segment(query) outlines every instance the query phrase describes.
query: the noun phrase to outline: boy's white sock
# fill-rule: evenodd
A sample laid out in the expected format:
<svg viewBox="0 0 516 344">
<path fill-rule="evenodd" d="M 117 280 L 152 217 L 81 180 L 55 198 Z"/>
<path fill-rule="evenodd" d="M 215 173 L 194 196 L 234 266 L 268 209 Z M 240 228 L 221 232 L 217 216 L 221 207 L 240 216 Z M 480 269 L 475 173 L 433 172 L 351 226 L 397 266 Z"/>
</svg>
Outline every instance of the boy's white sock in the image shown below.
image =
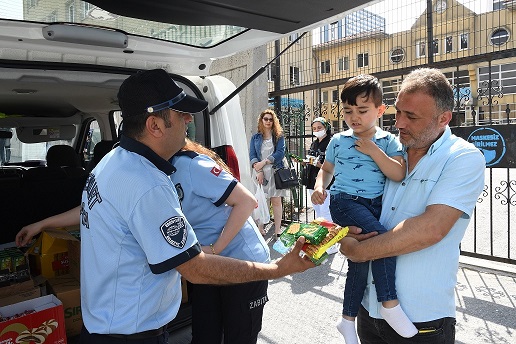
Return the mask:
<svg viewBox="0 0 516 344">
<path fill-rule="evenodd" d="M 348 320 L 342 317 L 340 317 L 338 321 L 336 326 L 339 332 L 344 336 L 345 342 L 347 344 L 359 344 L 358 338 L 355 327 L 355 322 L 350 320 Z"/>
<path fill-rule="evenodd" d="M 386 308 L 382 305 L 380 309 L 380 313 L 384 319 L 399 335 L 403 337 L 408 338 L 412 337 L 418 333 L 417 329 L 404 312 L 399 304 L 392 308 Z"/>
</svg>

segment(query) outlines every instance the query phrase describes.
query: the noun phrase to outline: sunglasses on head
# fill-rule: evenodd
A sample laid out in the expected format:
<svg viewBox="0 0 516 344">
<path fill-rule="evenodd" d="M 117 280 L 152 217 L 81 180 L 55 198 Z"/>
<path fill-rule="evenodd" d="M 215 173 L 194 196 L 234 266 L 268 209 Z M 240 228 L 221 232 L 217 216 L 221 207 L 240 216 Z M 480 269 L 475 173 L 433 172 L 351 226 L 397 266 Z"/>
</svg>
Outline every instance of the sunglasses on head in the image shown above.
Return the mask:
<svg viewBox="0 0 516 344">
<path fill-rule="evenodd" d="M 273 122 L 273 118 L 269 118 L 263 117 L 262 119 L 265 121 Z"/>
</svg>

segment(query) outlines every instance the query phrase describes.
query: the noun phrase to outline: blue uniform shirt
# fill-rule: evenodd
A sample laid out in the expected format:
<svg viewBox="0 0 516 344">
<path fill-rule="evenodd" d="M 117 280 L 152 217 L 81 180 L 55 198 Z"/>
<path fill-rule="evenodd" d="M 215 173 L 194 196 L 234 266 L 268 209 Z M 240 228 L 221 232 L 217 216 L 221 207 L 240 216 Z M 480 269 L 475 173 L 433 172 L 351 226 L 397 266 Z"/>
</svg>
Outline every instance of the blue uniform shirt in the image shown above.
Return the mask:
<svg viewBox="0 0 516 344">
<path fill-rule="evenodd" d="M 200 247 L 192 229 L 182 213 L 177 195 L 168 175 L 175 171 L 172 165 L 141 143 L 123 136 L 120 145 L 105 156 L 89 176 L 82 198 L 81 223 L 81 305 L 84 324 L 90 333 L 109 334 L 130 334 L 160 328 L 175 318 L 181 302 L 180 275 L 175 268 L 200 253 Z"/>
<path fill-rule="evenodd" d="M 448 126 L 442 136 L 434 142 L 425 156 L 420 160 L 412 171 L 400 182 L 387 181 L 383 198 L 383 204 L 380 222 L 390 230 L 404 220 L 424 213 L 427 206 L 441 204 L 460 210 L 463 214 L 441 241 L 424 249 L 397 257 L 396 272 L 396 288 L 400 305 L 412 322 L 425 322 L 447 317 L 455 317 L 455 306 L 454 289 L 456 285 L 460 250 L 459 246 L 478 198 L 484 186 L 485 159 L 480 151 L 468 142 L 451 134 L 451 130 Z M 372 317 L 381 318 L 375 290 L 372 278 L 371 270 L 369 270 L 368 282 L 362 303 Z"/>
<path fill-rule="evenodd" d="M 330 189 L 330 194 L 334 194 L 345 193 L 370 199 L 372 199 L 382 195 L 385 184 L 386 177 L 371 157 L 355 149 L 355 141 L 357 137 L 353 135 L 353 131 L 350 129 L 341 133 L 335 134 L 331 139 L 327 147 L 325 159 L 334 165 L 334 174 L 335 180 Z M 374 135 L 372 139 L 378 147 L 390 157 L 403 155 L 401 143 L 394 135 L 377 127 Z"/>
<path fill-rule="evenodd" d="M 207 246 L 216 242 L 222 231 L 227 221 L 232 208 L 224 203 L 237 184 L 237 180 L 233 176 L 222 169 L 208 156 L 189 151 L 176 153 L 171 162 L 178 172 L 171 175 L 170 177 L 175 186 L 181 202 L 183 211 L 192 226 L 201 245 Z M 250 216 L 243 227 L 220 254 L 227 257 L 265 263 L 270 260 L 268 247 Z"/>
</svg>

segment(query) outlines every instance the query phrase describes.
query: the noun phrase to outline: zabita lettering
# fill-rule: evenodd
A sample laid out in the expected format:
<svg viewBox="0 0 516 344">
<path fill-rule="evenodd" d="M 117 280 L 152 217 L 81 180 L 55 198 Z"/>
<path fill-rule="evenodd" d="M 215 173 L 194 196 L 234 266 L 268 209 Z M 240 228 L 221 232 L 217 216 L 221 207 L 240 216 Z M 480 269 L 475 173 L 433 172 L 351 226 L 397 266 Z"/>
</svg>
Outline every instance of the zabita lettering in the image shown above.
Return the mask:
<svg viewBox="0 0 516 344">
<path fill-rule="evenodd" d="M 250 301 L 249 304 L 249 309 L 251 309 L 265 305 L 265 304 L 268 300 L 268 296 L 266 295 L 256 300 Z"/>
</svg>

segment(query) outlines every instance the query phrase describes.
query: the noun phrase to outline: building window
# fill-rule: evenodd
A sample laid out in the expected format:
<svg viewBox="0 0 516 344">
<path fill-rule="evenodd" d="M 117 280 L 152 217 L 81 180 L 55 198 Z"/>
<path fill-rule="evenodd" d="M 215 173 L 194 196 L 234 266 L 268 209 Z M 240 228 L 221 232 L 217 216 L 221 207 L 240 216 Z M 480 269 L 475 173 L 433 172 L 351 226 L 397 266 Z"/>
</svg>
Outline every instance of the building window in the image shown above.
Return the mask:
<svg viewBox="0 0 516 344">
<path fill-rule="evenodd" d="M 294 41 L 299 37 L 299 33 L 294 33 L 290 35 L 289 38 L 289 43 L 293 42 Z M 297 41 L 296 44 L 299 44 L 300 42 L 301 41 Z"/>
<path fill-rule="evenodd" d="M 435 55 L 439 53 L 439 39 L 434 39 L 432 42 L 432 53 Z"/>
<path fill-rule="evenodd" d="M 92 9 L 92 5 L 91 4 L 87 2 L 83 2 L 83 14 L 82 18 L 84 19 L 88 16 L 88 12 Z"/>
<path fill-rule="evenodd" d="M 391 62 L 396 63 L 403 61 L 405 54 L 404 50 L 401 48 L 396 48 L 392 50 L 390 54 L 390 58 Z"/>
<path fill-rule="evenodd" d="M 469 47 L 469 33 L 461 33 L 459 37 L 459 49 L 461 50 L 468 49 Z"/>
<path fill-rule="evenodd" d="M 338 63 L 338 70 L 341 71 L 348 70 L 349 68 L 349 58 L 347 57 L 342 57 L 344 58 L 339 58 Z"/>
<path fill-rule="evenodd" d="M 365 67 L 369 65 L 368 60 L 368 53 L 361 53 L 357 55 L 357 64 L 358 68 L 360 68 Z"/>
<path fill-rule="evenodd" d="M 496 28 L 491 34 L 490 40 L 493 45 L 499 46 L 504 44 L 508 41 L 509 37 L 509 32 L 504 28 Z"/>
<path fill-rule="evenodd" d="M 460 108 L 462 108 L 466 105 L 472 105 L 473 97 L 471 93 L 471 87 L 469 74 L 469 70 L 461 70 L 457 71 L 448 72 L 444 73 L 447 78 L 452 86 L 454 92 L 455 108 L 458 101 L 460 104 Z"/>
<path fill-rule="evenodd" d="M 71 2 L 67 4 L 67 21 L 70 22 L 74 22 L 75 20 L 75 6 L 73 2 Z"/>
<path fill-rule="evenodd" d="M 274 62 L 273 62 L 268 66 L 267 67 L 267 81 L 272 82 L 275 80 L 276 67 L 276 63 Z"/>
<path fill-rule="evenodd" d="M 290 66 L 289 71 L 289 75 L 290 85 L 293 86 L 300 85 L 300 72 L 299 67 Z"/>
<path fill-rule="evenodd" d="M 386 105 L 393 106 L 395 102 L 396 98 L 401 86 L 402 80 L 403 79 L 393 79 L 389 80 L 383 80 L 382 83 L 383 97 L 383 101 Z"/>
<path fill-rule="evenodd" d="M 334 22 L 329 25 L 329 40 L 331 41 L 339 38 L 338 35 L 338 22 Z"/>
<path fill-rule="evenodd" d="M 426 42 L 422 41 L 420 41 L 416 43 L 416 57 L 422 57 L 426 56 Z"/>
<path fill-rule="evenodd" d="M 322 102 L 326 104 L 328 103 L 328 91 L 323 91 L 322 94 Z"/>
<path fill-rule="evenodd" d="M 495 65 L 491 66 L 491 74 L 489 71 L 489 67 L 483 67 L 479 68 L 478 73 L 478 88 L 486 89 L 488 81 L 491 79 L 491 86 L 501 86 L 504 95 L 512 94 L 516 94 L 516 63 L 509 63 L 511 64 Z"/>
<path fill-rule="evenodd" d="M 434 6 L 435 11 L 440 14 L 441 14 L 446 10 L 447 6 L 446 0 L 437 0 Z"/>
<path fill-rule="evenodd" d="M 445 52 L 447 53 L 451 53 L 453 50 L 453 37 L 451 36 L 447 36 L 445 39 Z"/>
<path fill-rule="evenodd" d="M 504 5 L 504 0 L 493 0 L 493 11 L 500 10 L 506 8 L 505 3 Z"/>
<path fill-rule="evenodd" d="M 35 7 L 37 4 L 37 0 L 27 0 L 27 3 L 26 1 L 28 8 L 30 8 Z"/>
<path fill-rule="evenodd" d="M 339 94 L 338 90 L 333 90 L 332 93 L 332 102 L 334 103 L 338 103 L 339 101 Z"/>
<path fill-rule="evenodd" d="M 320 66 L 320 70 L 321 74 L 325 74 L 330 73 L 330 61 L 328 60 L 321 62 Z"/>
</svg>

